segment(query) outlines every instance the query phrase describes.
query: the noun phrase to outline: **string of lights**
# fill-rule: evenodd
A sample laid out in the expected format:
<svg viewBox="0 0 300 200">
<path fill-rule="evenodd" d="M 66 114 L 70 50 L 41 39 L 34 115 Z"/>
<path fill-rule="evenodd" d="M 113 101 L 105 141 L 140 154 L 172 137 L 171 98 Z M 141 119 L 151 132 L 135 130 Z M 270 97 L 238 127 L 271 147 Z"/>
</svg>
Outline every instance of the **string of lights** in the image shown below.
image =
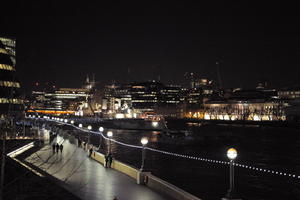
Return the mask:
<svg viewBox="0 0 300 200">
<path fill-rule="evenodd" d="M 231 163 L 230 162 L 218 160 L 204 158 L 200 157 L 192 156 L 181 154 L 165 151 L 147 147 L 144 148 L 150 151 L 151 151 L 168 155 L 180 157 L 188 159 L 197 160 L 205 162 L 209 162 L 211 163 L 228 165 Z M 261 172 L 268 173 L 280 176 L 285 176 L 293 178 L 300 179 L 300 175 L 274 170 L 261 168 L 237 163 L 233 163 L 234 166 L 256 171 Z M 111 142 L 132 148 L 138 148 L 142 150 L 143 146 L 133 145 L 121 142 L 114 139 L 111 139 L 107 137 L 101 132 L 89 130 L 75 126 L 75 125 L 64 122 L 61 120 L 45 119 L 48 120 L 53 121 L 62 124 L 71 126 L 79 130 L 90 133 L 99 134 L 106 140 L 111 140 Z"/>
</svg>

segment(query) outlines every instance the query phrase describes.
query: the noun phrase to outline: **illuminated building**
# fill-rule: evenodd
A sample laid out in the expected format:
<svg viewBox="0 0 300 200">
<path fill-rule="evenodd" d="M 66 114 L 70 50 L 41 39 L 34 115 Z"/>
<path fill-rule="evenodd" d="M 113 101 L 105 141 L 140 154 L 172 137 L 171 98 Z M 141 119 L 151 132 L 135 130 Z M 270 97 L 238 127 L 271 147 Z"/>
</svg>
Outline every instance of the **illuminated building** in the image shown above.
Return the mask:
<svg viewBox="0 0 300 200">
<path fill-rule="evenodd" d="M 126 110 L 131 108 L 132 107 L 132 103 L 131 92 L 130 93 L 131 86 L 129 85 L 117 85 L 114 84 L 110 85 L 106 85 L 104 91 L 104 97 L 102 100 L 102 110 L 105 112 L 109 112 L 113 113 L 120 112 L 126 112 Z"/>
<path fill-rule="evenodd" d="M 286 102 L 287 102 L 288 106 L 285 107 L 285 111 L 287 119 L 288 120 L 292 121 L 296 121 L 300 122 L 300 89 L 299 85 L 297 86 L 295 86 L 282 89 L 278 91 L 278 97 Z"/>
<path fill-rule="evenodd" d="M 286 119 L 284 108 L 288 105 L 283 101 L 278 99 L 276 90 L 239 90 L 232 93 L 230 98 L 219 101 L 211 101 L 204 103 L 204 107 L 203 111 L 204 113 L 203 118 L 209 120 L 240 120 L 263 121 L 278 121 Z"/>
<path fill-rule="evenodd" d="M 32 102 L 27 112 L 38 112 L 48 114 L 66 114 L 83 115 L 83 110 L 92 109 L 89 104 L 89 100 L 92 95 L 89 89 L 81 88 L 61 88 L 50 92 L 32 91 Z"/>
<path fill-rule="evenodd" d="M 178 86 L 168 85 L 170 86 L 163 87 L 160 92 L 161 92 L 161 97 L 162 95 L 161 101 L 161 105 L 164 106 L 168 106 L 166 107 L 172 106 L 170 107 L 178 106 L 181 102 L 182 101 L 181 88 L 182 87 Z"/>
<path fill-rule="evenodd" d="M 15 47 L 16 43 L 14 39 L 0 37 L 0 114 L 2 119 L 8 114 L 12 115 L 16 115 L 20 114 L 23 109 L 23 101 L 20 97 L 20 84 L 16 79 L 15 56 Z"/>
<path fill-rule="evenodd" d="M 135 83 L 131 85 L 132 105 L 133 108 L 138 109 L 142 111 L 152 111 L 156 110 L 157 107 L 158 109 L 158 104 L 160 103 L 162 98 L 161 91 L 162 90 L 164 86 L 160 82 L 152 81 L 151 82 Z"/>
<path fill-rule="evenodd" d="M 177 116 L 179 111 L 181 113 L 181 104 L 184 99 L 182 93 L 182 88 L 179 86 L 164 86 L 162 83 L 154 81 L 149 81 L 147 82 L 133 83 L 129 84 L 119 85 L 108 85 L 105 87 L 104 96 L 102 104 L 102 108 L 104 112 L 112 116 L 117 113 L 129 114 L 132 110 L 136 113 L 154 113 L 163 115 L 168 116 Z"/>
<path fill-rule="evenodd" d="M 14 67 L 16 66 L 16 40 L 11 38 L 1 37 L 0 38 L 0 42 L 1 42 L 3 46 L 0 49 L 0 53 L 7 54 L 9 55 L 11 60 Z"/>
<path fill-rule="evenodd" d="M 295 88 L 291 88 L 283 89 L 278 91 L 278 95 L 280 99 L 292 100 L 293 99 L 300 99 L 300 87 L 293 87 Z"/>
</svg>

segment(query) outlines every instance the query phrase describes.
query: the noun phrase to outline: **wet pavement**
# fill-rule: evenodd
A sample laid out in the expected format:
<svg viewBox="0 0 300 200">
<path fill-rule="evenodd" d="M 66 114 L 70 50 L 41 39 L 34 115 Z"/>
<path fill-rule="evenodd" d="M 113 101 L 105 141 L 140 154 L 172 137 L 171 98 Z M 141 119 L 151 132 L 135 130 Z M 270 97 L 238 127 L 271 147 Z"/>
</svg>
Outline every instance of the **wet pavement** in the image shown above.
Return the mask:
<svg viewBox="0 0 300 200">
<path fill-rule="evenodd" d="M 50 174 L 63 182 L 64 187 L 82 199 L 91 200 L 113 200 L 115 196 L 120 200 L 131 200 L 135 199 L 144 200 L 172 200 L 172 198 L 158 193 L 142 185 L 137 185 L 135 180 L 126 175 L 114 170 L 105 168 L 100 164 L 88 157 L 88 153 L 81 148 L 79 148 L 68 140 L 59 136 L 52 142 L 57 142 L 64 145 L 63 152 L 53 153 L 51 145 L 47 145 L 26 159 L 27 162 L 29 162 Z"/>
</svg>

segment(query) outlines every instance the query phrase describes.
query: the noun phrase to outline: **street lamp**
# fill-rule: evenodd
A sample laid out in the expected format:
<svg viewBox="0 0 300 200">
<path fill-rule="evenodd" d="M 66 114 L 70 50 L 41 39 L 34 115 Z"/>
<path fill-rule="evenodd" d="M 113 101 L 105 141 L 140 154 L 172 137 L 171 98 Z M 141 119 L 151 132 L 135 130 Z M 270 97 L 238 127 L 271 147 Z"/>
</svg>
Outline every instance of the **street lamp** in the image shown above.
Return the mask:
<svg viewBox="0 0 300 200">
<path fill-rule="evenodd" d="M 101 126 L 99 129 L 100 132 L 103 132 L 104 130 L 103 126 L 102 128 Z"/>
<path fill-rule="evenodd" d="M 74 124 L 74 120 L 71 120 L 71 124 Z"/>
<path fill-rule="evenodd" d="M 66 119 L 63 121 L 66 123 L 69 121 Z"/>
<path fill-rule="evenodd" d="M 112 131 L 108 131 L 107 134 L 107 135 L 109 139 L 109 145 L 108 152 L 110 155 L 111 151 L 111 137 L 113 136 L 113 132 Z"/>
<path fill-rule="evenodd" d="M 142 164 L 140 170 L 141 171 L 145 170 L 144 169 L 145 163 L 146 152 L 145 151 L 145 146 L 146 146 L 148 142 L 148 138 L 146 137 L 142 137 L 141 140 L 142 146 L 143 144 L 142 155 Z"/>
<path fill-rule="evenodd" d="M 230 160 L 230 187 L 226 196 L 226 199 L 236 199 L 235 197 L 234 180 L 234 161 L 236 158 L 238 154 L 237 155 L 237 150 L 233 148 L 229 148 L 227 151 L 227 156 Z"/>
<path fill-rule="evenodd" d="M 158 122 L 157 121 L 153 121 L 152 124 L 152 126 L 156 128 L 157 126 L 158 128 Z"/>
<path fill-rule="evenodd" d="M 78 127 L 81 128 L 82 128 L 82 124 L 79 124 Z"/>
<path fill-rule="evenodd" d="M 91 135 L 90 130 L 92 130 L 92 126 L 90 125 L 88 125 L 87 129 L 89 130 L 88 135 L 88 144 L 90 144 L 90 133 Z"/>
</svg>

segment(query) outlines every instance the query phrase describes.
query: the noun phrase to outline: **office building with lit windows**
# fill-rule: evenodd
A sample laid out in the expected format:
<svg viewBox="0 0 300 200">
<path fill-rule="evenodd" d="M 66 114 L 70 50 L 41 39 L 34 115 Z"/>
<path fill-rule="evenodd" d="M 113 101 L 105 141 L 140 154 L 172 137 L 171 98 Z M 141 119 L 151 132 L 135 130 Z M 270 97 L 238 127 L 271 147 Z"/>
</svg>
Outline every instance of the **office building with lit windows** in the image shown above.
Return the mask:
<svg viewBox="0 0 300 200">
<path fill-rule="evenodd" d="M 20 89 L 20 84 L 17 80 L 16 75 L 16 61 L 15 57 L 16 53 L 15 51 L 16 43 L 15 39 L 0 37 L 0 118 L 3 119 L 8 115 L 16 115 L 20 114 L 23 109 L 23 100 L 19 97 L 21 96 Z"/>
</svg>

